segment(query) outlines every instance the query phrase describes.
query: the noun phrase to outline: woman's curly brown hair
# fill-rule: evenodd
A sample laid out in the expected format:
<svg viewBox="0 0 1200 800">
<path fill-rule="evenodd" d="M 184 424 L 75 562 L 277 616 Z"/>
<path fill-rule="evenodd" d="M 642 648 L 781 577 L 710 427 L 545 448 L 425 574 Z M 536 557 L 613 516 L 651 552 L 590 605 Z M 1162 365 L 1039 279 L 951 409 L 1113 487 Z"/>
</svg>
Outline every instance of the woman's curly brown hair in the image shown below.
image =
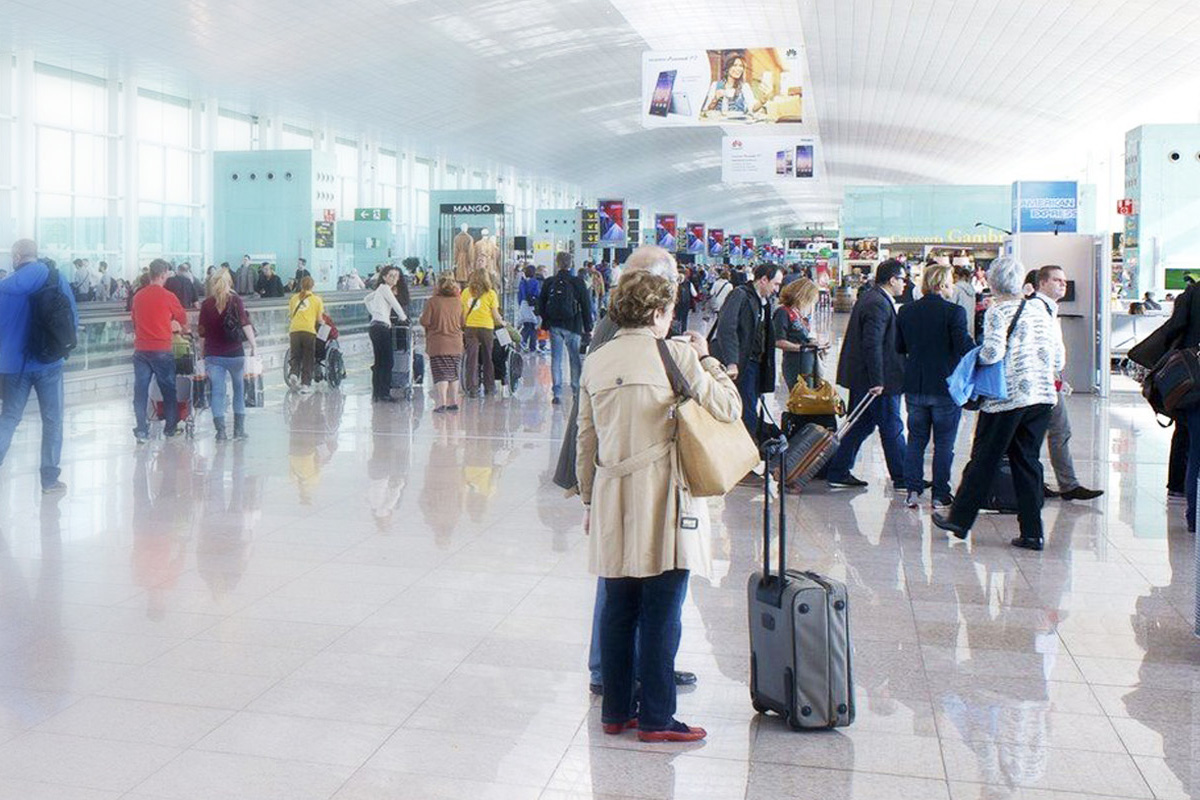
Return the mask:
<svg viewBox="0 0 1200 800">
<path fill-rule="evenodd" d="M 676 283 L 645 270 L 635 270 L 622 275 L 610 298 L 608 313 L 620 328 L 646 327 L 652 324 L 656 312 L 674 305 L 676 301 Z"/>
</svg>

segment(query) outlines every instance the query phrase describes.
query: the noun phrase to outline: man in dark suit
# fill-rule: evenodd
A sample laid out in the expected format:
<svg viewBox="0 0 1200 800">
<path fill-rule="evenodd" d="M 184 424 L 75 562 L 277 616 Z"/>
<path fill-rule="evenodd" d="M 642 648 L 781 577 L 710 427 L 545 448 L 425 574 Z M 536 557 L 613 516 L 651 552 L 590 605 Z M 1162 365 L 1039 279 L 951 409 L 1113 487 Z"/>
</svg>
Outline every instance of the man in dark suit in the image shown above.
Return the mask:
<svg viewBox="0 0 1200 800">
<path fill-rule="evenodd" d="M 752 436 L 759 438 L 761 426 L 758 409 L 760 396 L 774 391 L 775 367 L 775 336 L 772 331 L 771 299 L 778 293 L 784 273 L 778 265 L 760 265 L 754 269 L 754 282 L 743 284 L 730 291 L 723 305 L 709 338 L 712 355 L 720 361 L 737 384 L 743 405 L 743 422 Z"/>
<path fill-rule="evenodd" d="M 854 408 L 868 395 L 876 396 L 867 411 L 846 433 L 827 468 L 827 481 L 831 488 L 863 488 L 868 483 L 851 474 L 859 449 L 868 436 L 878 427 L 890 476 L 895 488 L 903 488 L 905 443 L 899 408 L 904 372 L 902 358 L 896 348 L 896 298 L 903 292 L 905 285 L 905 268 L 899 261 L 890 258 L 877 266 L 874 285 L 860 296 L 852 311 L 839 358 L 836 382 L 849 390 L 850 408 Z"/>
<path fill-rule="evenodd" d="M 949 266 L 932 265 L 925 268 L 921 299 L 901 307 L 897 315 L 897 350 L 905 355 L 903 389 L 907 411 L 907 444 L 905 462 L 906 506 L 916 508 L 924 488 L 924 454 L 932 432 L 934 444 L 933 469 L 933 508 L 947 508 L 951 505 L 950 474 L 954 453 L 954 444 L 962 410 L 949 395 L 947 378 L 973 344 L 967 329 L 965 309 L 949 300 L 954 294 L 953 272 Z"/>
</svg>

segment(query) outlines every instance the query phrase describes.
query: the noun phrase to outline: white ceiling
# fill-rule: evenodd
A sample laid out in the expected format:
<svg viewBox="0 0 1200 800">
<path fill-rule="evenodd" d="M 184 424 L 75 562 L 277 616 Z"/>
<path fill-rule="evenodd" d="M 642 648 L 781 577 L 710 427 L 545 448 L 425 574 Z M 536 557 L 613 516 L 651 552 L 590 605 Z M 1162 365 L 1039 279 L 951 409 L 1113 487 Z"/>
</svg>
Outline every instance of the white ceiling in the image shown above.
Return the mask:
<svg viewBox="0 0 1200 800">
<path fill-rule="evenodd" d="M 512 166 L 737 230 L 835 218 L 843 185 L 870 183 L 982 183 L 1074 173 L 1086 144 L 1124 131 L 1133 112 L 1149 114 L 1184 87 L 1200 86 L 1200 0 L 592 0 L 287 0 L 0 0 L 0 47 L 30 47 L 39 60 L 79 68 L 119 64 L 143 81 L 264 114 L 279 111 L 320 122 L 329 119 L 342 132 L 368 131 L 457 160 Z M 639 120 L 641 55 L 643 50 L 799 44 L 807 48 L 806 131 L 821 134 L 827 181 L 812 189 L 720 183 L 720 129 L 642 129 Z M 1173 119 L 1139 118 L 1133 122 L 1200 121 L 1200 95 L 1189 91 Z"/>
</svg>

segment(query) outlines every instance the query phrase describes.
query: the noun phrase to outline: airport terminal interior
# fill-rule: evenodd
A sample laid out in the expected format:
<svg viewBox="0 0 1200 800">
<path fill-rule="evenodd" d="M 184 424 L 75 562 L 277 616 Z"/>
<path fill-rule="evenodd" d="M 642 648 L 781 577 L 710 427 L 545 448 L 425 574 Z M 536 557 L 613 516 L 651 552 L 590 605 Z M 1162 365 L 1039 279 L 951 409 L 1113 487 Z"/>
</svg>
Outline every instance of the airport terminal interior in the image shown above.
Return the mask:
<svg viewBox="0 0 1200 800">
<path fill-rule="evenodd" d="M 1056 800 L 1200 798 L 1200 556 L 1186 498 L 1200 470 L 1200 401 L 1147 390 L 1183 378 L 1142 355 L 1169 329 L 1160 353 L 1197 367 L 1200 290 L 1200 4 L 1183 0 L 748 0 L 735 4 L 633 0 L 187 1 L 0 0 L 0 800 L 540 800 Z M 1030 494 L 1020 452 L 986 475 L 963 472 L 987 451 L 986 420 L 1008 418 L 989 395 L 951 431 L 950 498 L 937 485 L 933 445 L 898 473 L 878 427 L 845 473 L 773 474 L 769 459 L 702 498 L 675 437 L 663 445 L 673 467 L 619 475 L 613 443 L 655 450 L 603 414 L 629 392 L 590 334 L 626 319 L 625 296 L 652 285 L 674 294 L 657 334 L 690 340 L 668 344 L 701 384 L 758 397 L 758 423 L 709 419 L 750 446 L 824 447 L 836 466 L 848 410 L 873 385 L 850 376 L 874 361 L 913 371 L 950 333 L 900 355 L 894 329 L 939 303 L 979 341 L 1004 341 L 1010 371 L 1036 322 L 991 325 L 1010 303 L 1004 277 L 1046 267 L 1023 309 L 1049 332 L 1039 345 L 1053 406 L 1050 439 L 1034 436 L 1045 486 Z M 643 678 L 628 720 L 599 663 L 631 666 L 620 628 L 622 614 L 640 615 Z M 898 420 L 909 438 L 926 394 L 880 377 L 883 395 L 865 419 Z M 637 535 L 698 544 L 706 558 L 640 572 Z M 589 430 L 601 430 L 590 511 L 571 489 Z M 828 625 L 780 598 L 802 581 L 821 597 Z M 675 619 L 647 599 L 678 574 L 686 591 Z M 945 527 L 976 493 L 988 496 L 965 541 Z M 76 342 L 45 350 L 56 310 L 67 314 Z M 687 403 L 653 418 L 682 442 Z M 598 550 L 608 547 L 628 570 L 597 577 Z M 775 569 L 785 554 L 789 580 L 763 579 L 765 535 Z M 1030 539 L 1016 507 L 1040 516 L 1044 535 Z M 884 339 L 861 333 L 869 313 L 887 317 Z M 664 696 L 675 696 L 666 729 L 650 723 Z M 561 318 L 558 285 L 580 293 Z M 782 655 L 761 645 L 786 633 Z"/>
</svg>

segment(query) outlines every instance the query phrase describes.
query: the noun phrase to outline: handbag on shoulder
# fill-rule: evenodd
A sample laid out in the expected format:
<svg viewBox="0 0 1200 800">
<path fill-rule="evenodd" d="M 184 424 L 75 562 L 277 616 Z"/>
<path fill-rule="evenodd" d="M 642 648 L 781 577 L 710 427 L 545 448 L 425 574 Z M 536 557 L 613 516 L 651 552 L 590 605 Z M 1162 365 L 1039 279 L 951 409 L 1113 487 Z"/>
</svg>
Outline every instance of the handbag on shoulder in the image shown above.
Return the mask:
<svg viewBox="0 0 1200 800">
<path fill-rule="evenodd" d="M 1146 376 L 1142 386 L 1142 393 L 1156 414 L 1173 417 L 1200 404 L 1200 355 L 1196 348 L 1180 348 L 1167 352 Z"/>
<path fill-rule="evenodd" d="M 676 439 L 685 480 L 692 495 L 698 497 L 720 496 L 726 494 L 760 462 L 759 450 L 740 418 L 730 422 L 719 421 L 697 401 L 689 383 L 670 354 L 665 342 L 660 339 L 656 343 L 674 393 L 678 399 L 673 412 L 678 426 Z"/>
</svg>

